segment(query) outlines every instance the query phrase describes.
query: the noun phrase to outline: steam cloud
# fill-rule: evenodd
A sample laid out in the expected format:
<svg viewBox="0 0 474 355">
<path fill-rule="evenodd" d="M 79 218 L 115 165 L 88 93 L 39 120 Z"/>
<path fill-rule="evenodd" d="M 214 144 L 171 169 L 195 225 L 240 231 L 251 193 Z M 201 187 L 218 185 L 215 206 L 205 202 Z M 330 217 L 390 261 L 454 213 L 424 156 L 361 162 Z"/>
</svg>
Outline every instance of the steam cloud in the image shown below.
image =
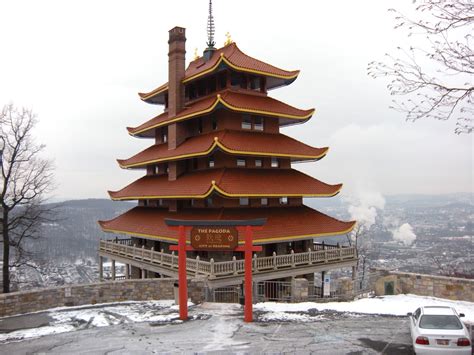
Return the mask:
<svg viewBox="0 0 474 355">
<path fill-rule="evenodd" d="M 378 213 L 377 209 L 383 210 L 385 206 L 385 200 L 383 196 L 378 192 L 360 191 L 355 195 L 348 198 L 350 204 L 348 208 L 348 212 L 350 213 L 351 219 L 355 220 L 361 225 L 365 228 L 368 229 L 374 224 Z"/>
<path fill-rule="evenodd" d="M 395 240 L 401 242 L 406 246 L 409 246 L 413 244 L 413 243 L 416 239 L 416 235 L 413 231 L 413 230 L 412 226 L 408 223 L 403 223 L 399 228 L 392 231 L 394 241 Z"/>
</svg>

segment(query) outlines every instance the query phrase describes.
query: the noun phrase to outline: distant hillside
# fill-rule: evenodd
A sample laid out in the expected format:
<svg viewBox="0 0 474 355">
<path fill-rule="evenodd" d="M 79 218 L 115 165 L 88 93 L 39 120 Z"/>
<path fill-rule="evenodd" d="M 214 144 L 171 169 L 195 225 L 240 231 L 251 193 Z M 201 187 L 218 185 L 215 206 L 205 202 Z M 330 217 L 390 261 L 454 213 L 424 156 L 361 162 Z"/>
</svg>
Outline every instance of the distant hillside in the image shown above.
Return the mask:
<svg viewBox="0 0 474 355">
<path fill-rule="evenodd" d="M 79 258 L 95 258 L 97 254 L 98 240 L 105 235 L 100 229 L 97 223 L 98 220 L 110 219 L 133 207 L 137 203 L 121 202 L 117 202 L 104 199 L 88 199 L 84 200 L 72 200 L 59 203 L 49 204 L 57 208 L 57 222 L 43 225 L 43 231 L 44 237 L 36 242 L 32 245 L 39 253 L 42 258 L 74 261 Z"/>
<path fill-rule="evenodd" d="M 42 257 L 57 260 L 69 261 L 73 262 L 79 258 L 96 258 L 99 239 L 112 236 L 101 231 L 97 223 L 98 220 L 110 219 L 135 206 L 137 202 L 117 202 L 104 199 L 88 199 L 84 200 L 71 200 L 60 203 L 50 204 L 58 208 L 58 222 L 51 224 L 43 225 L 44 239 L 31 243 L 31 247 L 39 252 Z M 462 207 L 468 210 L 472 208 L 474 214 L 473 193 L 463 194 L 435 195 L 400 195 L 386 196 L 386 207 L 400 207 L 404 209 L 415 208 L 421 208 L 427 210 L 441 207 L 454 209 Z M 305 199 L 305 204 L 336 217 L 348 220 L 347 203 L 340 196 L 331 198 Z"/>
</svg>

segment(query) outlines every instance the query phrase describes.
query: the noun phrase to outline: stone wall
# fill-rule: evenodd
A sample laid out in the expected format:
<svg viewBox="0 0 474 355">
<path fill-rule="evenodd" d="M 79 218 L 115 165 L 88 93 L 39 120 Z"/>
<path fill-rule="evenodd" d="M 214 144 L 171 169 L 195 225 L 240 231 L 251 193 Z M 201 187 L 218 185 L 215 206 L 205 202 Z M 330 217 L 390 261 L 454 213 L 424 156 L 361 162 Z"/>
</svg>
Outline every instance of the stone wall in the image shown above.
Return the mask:
<svg viewBox="0 0 474 355">
<path fill-rule="evenodd" d="M 461 300 L 474 302 L 474 280 L 468 279 L 440 276 L 421 274 L 384 271 L 375 283 L 375 289 L 376 295 L 385 295 L 387 285 L 389 289 L 393 286 L 394 294 L 412 294 L 424 296 L 429 296 L 457 300 Z"/>
<path fill-rule="evenodd" d="M 129 301 L 160 300 L 167 299 L 174 299 L 174 285 L 178 280 L 166 277 L 162 279 L 135 279 L 98 283 L 74 285 L 29 291 L 15 292 L 7 294 L 0 294 L 0 317 L 8 316 L 43 310 L 51 308 L 67 306 L 76 306 L 90 304 Z M 188 281 L 188 294 L 193 303 L 201 303 L 204 299 L 204 280 L 194 279 Z"/>
</svg>

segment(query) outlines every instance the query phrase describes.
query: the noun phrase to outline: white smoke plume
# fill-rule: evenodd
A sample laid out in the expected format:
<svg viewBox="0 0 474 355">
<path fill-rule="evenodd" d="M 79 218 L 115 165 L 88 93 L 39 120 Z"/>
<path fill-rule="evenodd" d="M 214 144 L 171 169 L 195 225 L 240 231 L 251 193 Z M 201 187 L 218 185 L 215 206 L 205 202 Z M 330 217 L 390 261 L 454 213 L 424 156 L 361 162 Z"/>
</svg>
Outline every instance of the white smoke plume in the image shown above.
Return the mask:
<svg viewBox="0 0 474 355">
<path fill-rule="evenodd" d="M 357 221 L 363 227 L 368 230 L 375 222 L 378 213 L 377 209 L 383 210 L 385 206 L 385 200 L 383 196 L 378 192 L 368 191 L 359 191 L 358 193 L 352 196 L 347 199 L 349 203 L 348 211 L 352 219 Z"/>
<path fill-rule="evenodd" d="M 393 237 L 393 239 L 402 243 L 406 246 L 409 246 L 413 244 L 413 243 L 416 239 L 416 235 L 413 231 L 413 230 L 412 226 L 408 223 L 403 223 L 399 228 L 392 231 Z"/>
</svg>

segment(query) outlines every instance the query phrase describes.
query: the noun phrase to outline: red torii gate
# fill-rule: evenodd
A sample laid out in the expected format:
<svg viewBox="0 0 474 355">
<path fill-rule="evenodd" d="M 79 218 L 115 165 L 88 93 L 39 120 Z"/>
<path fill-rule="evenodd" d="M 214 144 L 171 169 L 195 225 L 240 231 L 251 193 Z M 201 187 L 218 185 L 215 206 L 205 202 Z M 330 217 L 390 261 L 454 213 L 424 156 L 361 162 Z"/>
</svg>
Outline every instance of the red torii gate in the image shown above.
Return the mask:
<svg viewBox="0 0 474 355">
<path fill-rule="evenodd" d="M 239 232 L 244 231 L 244 246 L 239 246 L 231 251 L 239 251 L 245 253 L 245 274 L 244 291 L 245 295 L 244 318 L 244 322 L 252 322 L 253 318 L 252 291 L 252 252 L 262 251 L 262 246 L 253 246 L 253 230 L 261 230 L 266 222 L 266 218 L 248 220 L 187 220 L 165 219 L 165 223 L 172 229 L 177 229 L 179 233 L 178 245 L 171 245 L 169 250 L 178 251 L 179 296 L 179 304 L 180 320 L 188 320 L 187 291 L 187 278 L 186 251 L 196 251 L 193 247 L 186 244 L 186 231 L 194 227 L 202 226 L 223 227 L 236 227 Z"/>
</svg>

